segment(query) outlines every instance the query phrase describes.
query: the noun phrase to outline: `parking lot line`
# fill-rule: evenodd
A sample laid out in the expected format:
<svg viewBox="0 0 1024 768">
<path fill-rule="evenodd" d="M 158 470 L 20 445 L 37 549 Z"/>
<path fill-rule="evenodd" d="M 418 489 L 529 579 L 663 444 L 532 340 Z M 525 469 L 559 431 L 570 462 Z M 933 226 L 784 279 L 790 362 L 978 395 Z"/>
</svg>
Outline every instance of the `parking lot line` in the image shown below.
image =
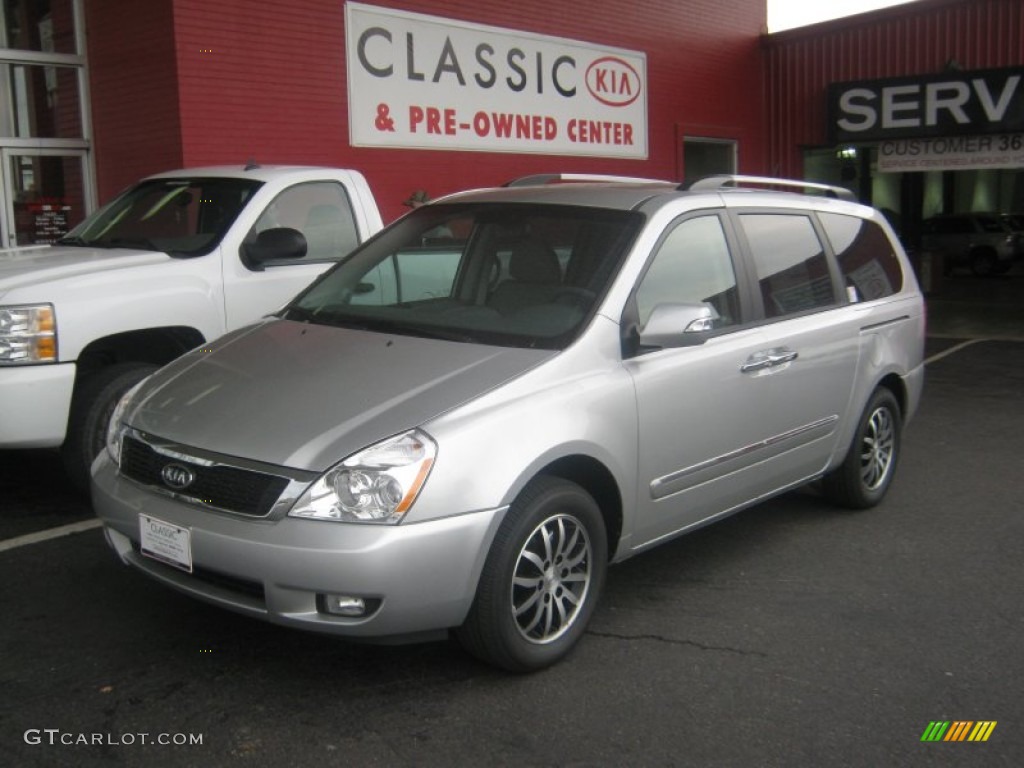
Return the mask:
<svg viewBox="0 0 1024 768">
<path fill-rule="evenodd" d="M 932 356 L 924 360 L 925 364 L 931 364 L 955 353 L 969 346 L 982 342 L 990 341 L 993 339 L 981 338 L 976 338 L 962 342 Z"/>
<path fill-rule="evenodd" d="M 25 535 L 5 540 L 0 542 L 0 552 L 6 551 L 52 539 L 90 530 L 100 527 L 102 522 L 97 519 L 91 519 Z"/>
</svg>

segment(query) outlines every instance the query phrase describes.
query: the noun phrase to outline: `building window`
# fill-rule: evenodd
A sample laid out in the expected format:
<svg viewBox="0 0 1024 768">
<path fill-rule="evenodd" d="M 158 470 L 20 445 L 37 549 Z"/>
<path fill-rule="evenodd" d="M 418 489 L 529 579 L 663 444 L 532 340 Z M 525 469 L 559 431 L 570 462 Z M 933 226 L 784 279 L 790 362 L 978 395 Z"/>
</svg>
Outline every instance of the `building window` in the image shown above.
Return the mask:
<svg viewBox="0 0 1024 768">
<path fill-rule="evenodd" d="M 737 150 L 736 141 L 694 137 L 685 137 L 683 147 L 683 161 L 684 179 L 687 184 L 707 176 L 719 174 L 735 174 L 737 166 Z"/>
<path fill-rule="evenodd" d="M 87 121 L 88 87 L 82 28 L 82 0 L 0 0 L 0 247 L 49 243 L 63 236 L 96 206 L 90 151 L 90 127 Z"/>
</svg>

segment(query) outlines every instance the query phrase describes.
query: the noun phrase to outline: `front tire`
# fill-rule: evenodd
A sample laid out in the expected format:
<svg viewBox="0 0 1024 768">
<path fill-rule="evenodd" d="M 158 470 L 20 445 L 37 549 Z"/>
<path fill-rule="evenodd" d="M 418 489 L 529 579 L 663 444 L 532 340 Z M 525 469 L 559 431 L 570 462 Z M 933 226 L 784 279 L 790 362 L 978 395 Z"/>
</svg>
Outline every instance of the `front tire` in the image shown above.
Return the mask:
<svg viewBox="0 0 1024 768">
<path fill-rule="evenodd" d="M 122 396 L 133 386 L 157 369 L 155 365 L 139 363 L 123 363 L 106 367 L 85 376 L 75 387 L 70 410 L 67 433 L 61 452 L 66 473 L 73 487 L 82 494 L 88 495 L 91 465 L 96 456 L 104 449 L 107 427 L 114 409 Z"/>
<path fill-rule="evenodd" d="M 513 672 L 535 671 L 552 665 L 568 654 L 584 633 L 603 587 L 607 566 L 607 537 L 601 512 L 592 497 L 580 486 L 560 478 L 541 476 L 531 481 L 514 501 L 500 527 L 483 568 L 474 603 L 464 624 L 455 633 L 464 647 L 480 659 Z"/>
<path fill-rule="evenodd" d="M 877 505 L 885 495 L 892 481 L 900 453 L 902 420 L 899 404 L 890 389 L 881 387 L 874 392 L 861 417 L 851 446 L 842 464 L 823 479 L 823 490 L 826 496 L 839 505 L 852 509 L 865 509 Z"/>
</svg>

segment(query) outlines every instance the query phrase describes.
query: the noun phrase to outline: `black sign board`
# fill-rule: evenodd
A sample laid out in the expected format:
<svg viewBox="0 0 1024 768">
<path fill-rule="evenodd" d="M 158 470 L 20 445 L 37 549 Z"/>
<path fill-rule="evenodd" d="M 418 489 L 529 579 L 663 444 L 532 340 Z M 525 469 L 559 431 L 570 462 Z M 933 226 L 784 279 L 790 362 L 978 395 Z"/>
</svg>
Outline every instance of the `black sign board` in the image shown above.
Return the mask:
<svg viewBox="0 0 1024 768">
<path fill-rule="evenodd" d="M 828 89 L 828 135 L 832 144 L 861 141 L 874 141 L 895 138 L 952 136 L 1024 132 L 1024 67 L 994 70 L 952 71 L 939 74 L 831 84 Z"/>
</svg>

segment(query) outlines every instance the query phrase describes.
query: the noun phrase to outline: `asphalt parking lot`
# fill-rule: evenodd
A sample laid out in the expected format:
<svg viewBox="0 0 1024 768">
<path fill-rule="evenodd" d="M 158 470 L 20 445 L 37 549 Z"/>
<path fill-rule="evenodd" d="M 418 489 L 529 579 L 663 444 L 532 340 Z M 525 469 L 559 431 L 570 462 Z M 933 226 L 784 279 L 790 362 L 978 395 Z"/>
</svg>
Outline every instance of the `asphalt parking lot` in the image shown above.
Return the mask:
<svg viewBox="0 0 1024 768">
<path fill-rule="evenodd" d="M 906 433 L 900 473 L 884 505 L 856 515 L 831 509 L 811 489 L 791 493 L 611 569 L 604 598 L 584 642 L 562 665 L 533 676 L 510 676 L 481 665 L 449 643 L 396 647 L 361 646 L 263 624 L 188 599 L 120 566 L 95 527 L 88 504 L 72 495 L 49 452 L 0 452 L 0 766 L 431 766 L 1019 766 L 1024 758 L 1024 618 L 1024 463 L 1024 337 L 986 333 L 973 338 L 938 333 L 928 341 L 930 360 L 922 408 Z M 995 721 L 987 742 L 921 742 L 932 721 Z"/>
</svg>

